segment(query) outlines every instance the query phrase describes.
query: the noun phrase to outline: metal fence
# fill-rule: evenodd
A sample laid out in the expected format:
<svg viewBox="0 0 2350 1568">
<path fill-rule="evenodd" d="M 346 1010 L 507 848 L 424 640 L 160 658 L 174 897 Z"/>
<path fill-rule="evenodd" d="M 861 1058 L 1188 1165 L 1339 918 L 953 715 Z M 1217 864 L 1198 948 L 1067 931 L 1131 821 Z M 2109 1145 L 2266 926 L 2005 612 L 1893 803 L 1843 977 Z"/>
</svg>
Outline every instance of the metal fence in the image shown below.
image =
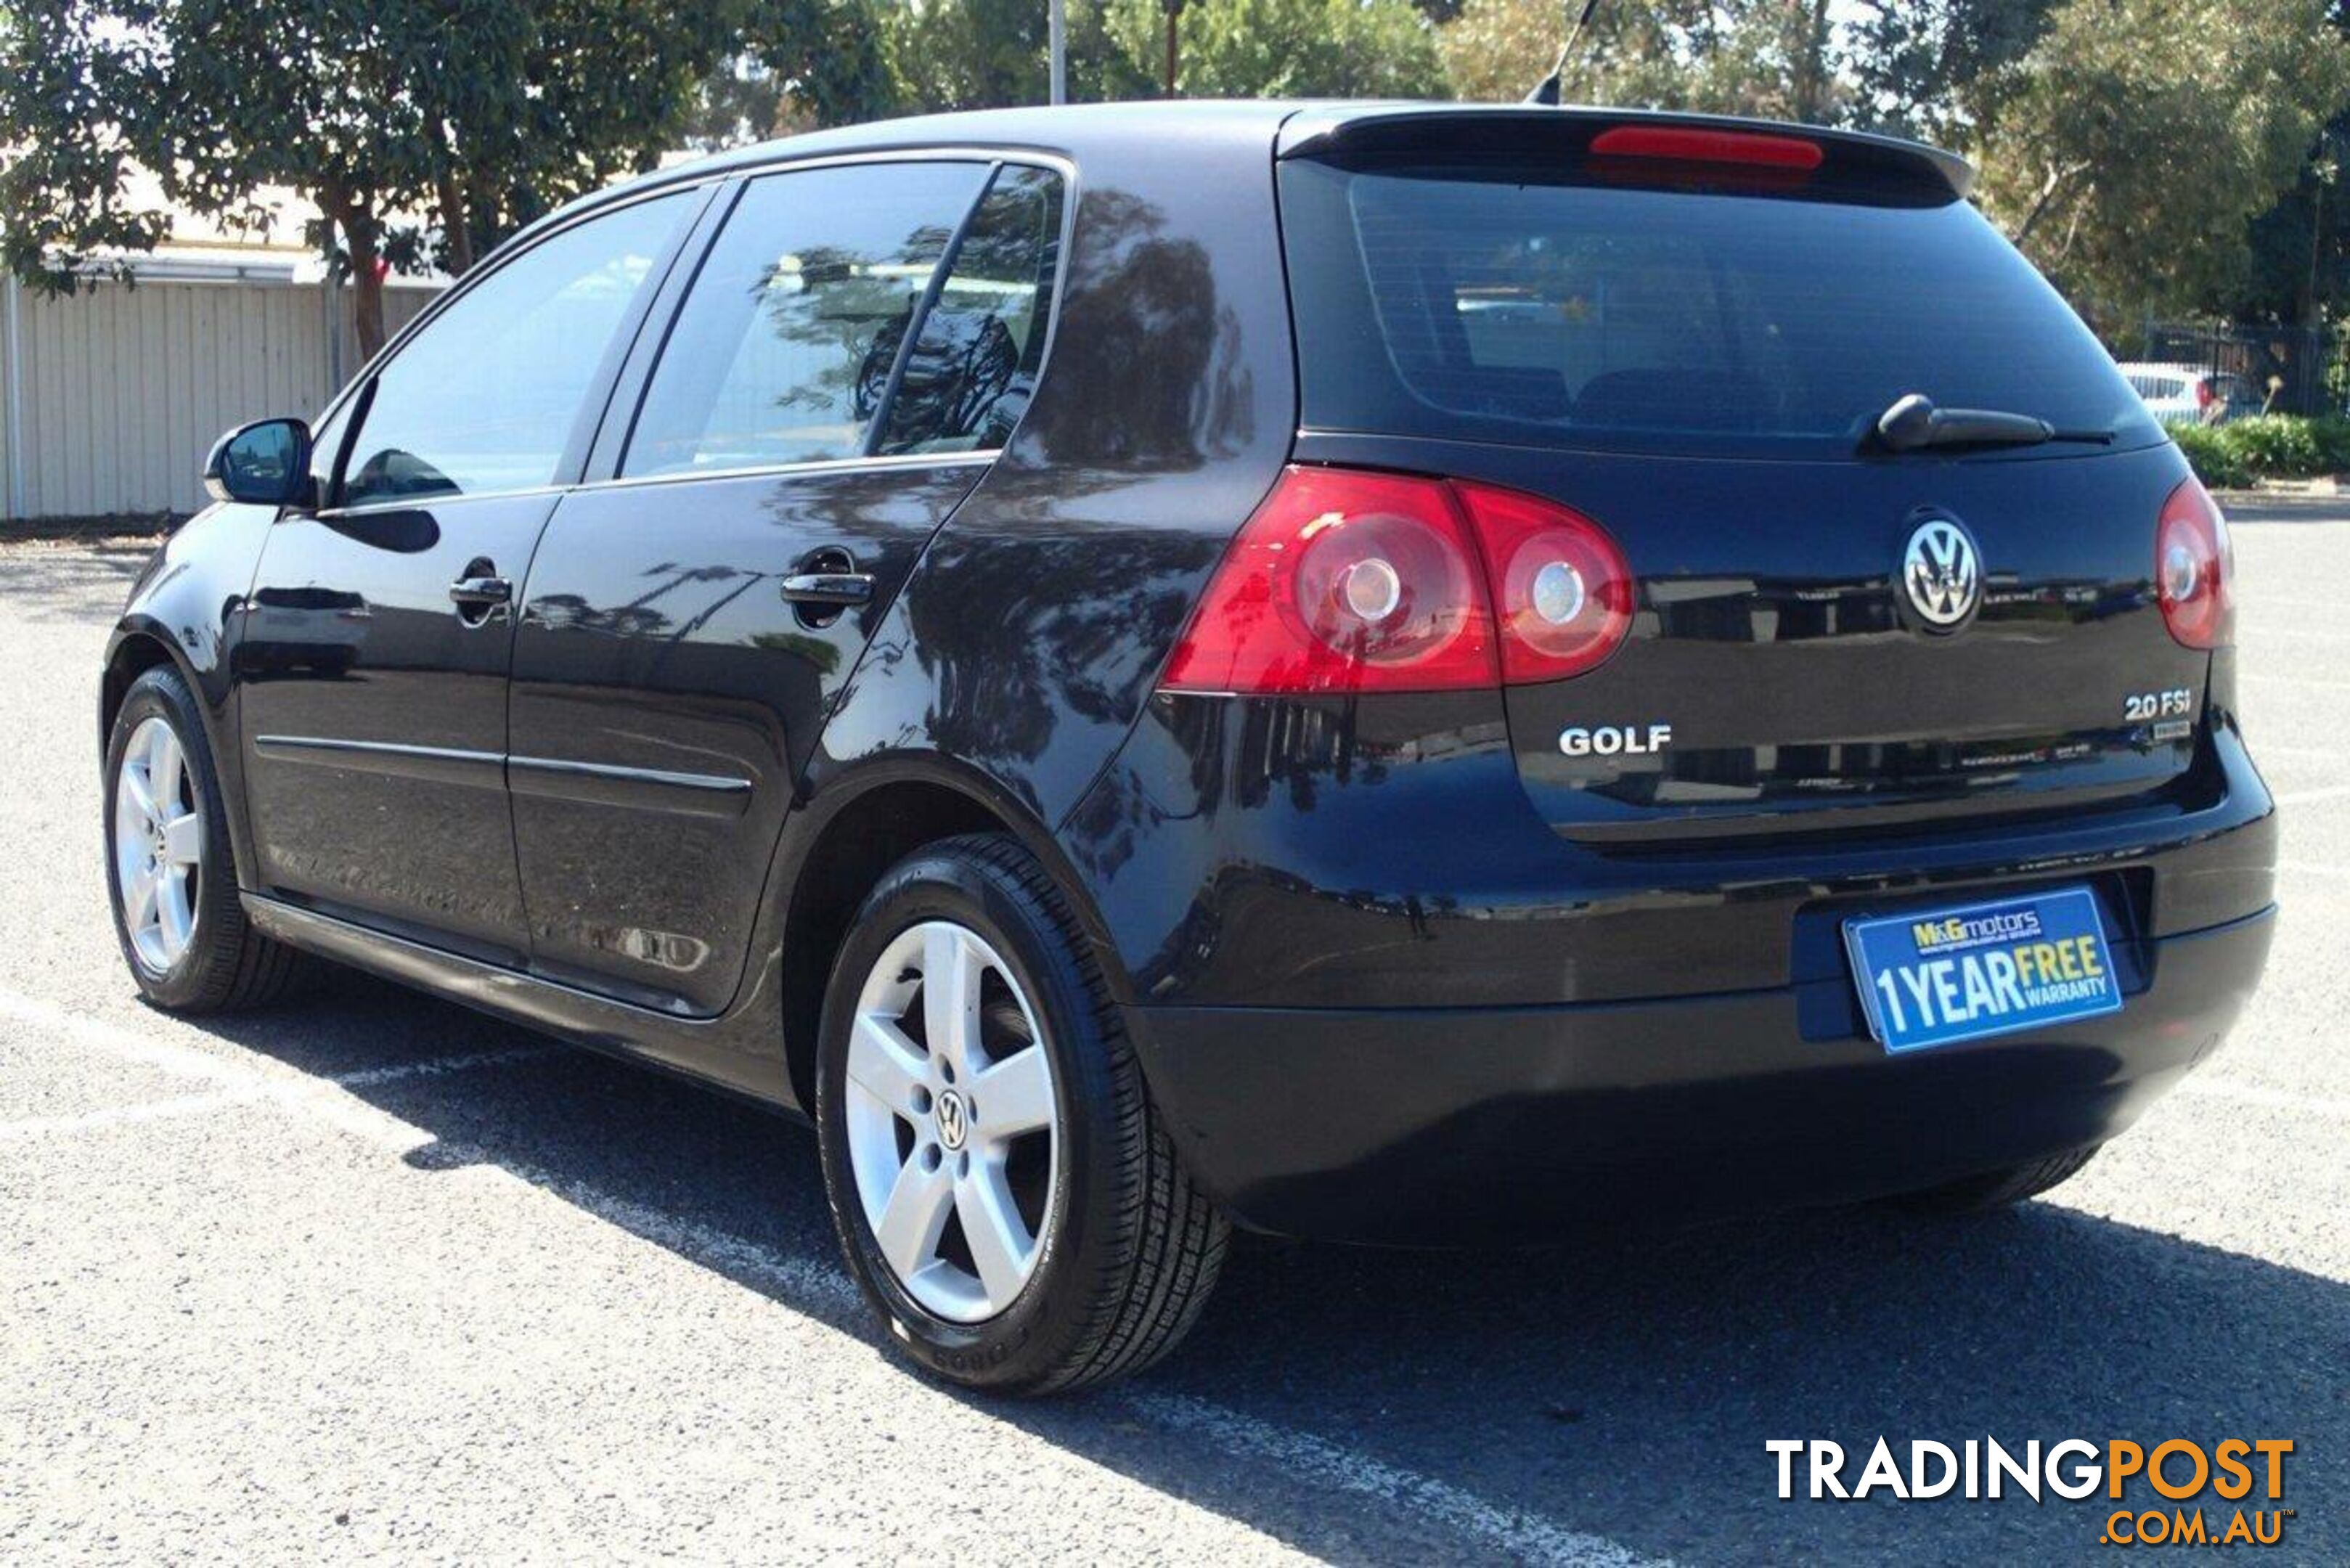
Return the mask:
<svg viewBox="0 0 2350 1568">
<path fill-rule="evenodd" d="M 2149 323 L 2143 327 L 2137 358 L 2149 363 L 2191 367 L 2206 373 L 2233 378 L 2237 388 L 2226 411 L 2231 418 L 2262 411 L 2311 415 L 2345 412 L 2345 374 L 2340 340 L 2332 329 L 2322 327 L 2255 327 Z"/>
<path fill-rule="evenodd" d="M 359 367 L 348 289 L 294 283 L 291 266 L 238 268 L 225 276 L 151 276 L 130 286 L 110 283 L 61 300 L 37 296 L 7 280 L 0 289 L 0 519 L 20 520 L 192 511 L 203 503 L 198 468 L 213 440 L 235 423 L 274 414 L 316 415 L 342 379 Z M 433 297 L 431 289 L 397 287 L 386 290 L 386 329 L 395 330 Z"/>
</svg>

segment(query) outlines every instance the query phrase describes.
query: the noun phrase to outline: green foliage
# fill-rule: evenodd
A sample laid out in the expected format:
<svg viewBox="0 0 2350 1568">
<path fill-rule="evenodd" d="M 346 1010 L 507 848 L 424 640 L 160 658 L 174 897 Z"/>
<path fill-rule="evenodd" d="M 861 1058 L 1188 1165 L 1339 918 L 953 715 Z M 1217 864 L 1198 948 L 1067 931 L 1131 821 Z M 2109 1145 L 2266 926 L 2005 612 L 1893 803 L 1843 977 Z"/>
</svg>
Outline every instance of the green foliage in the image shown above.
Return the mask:
<svg viewBox="0 0 2350 1568">
<path fill-rule="evenodd" d="M 2170 431 L 2207 486 L 2241 489 L 2258 479 L 2309 479 L 2350 472 L 2350 420 L 2340 416 L 2313 418 L 2271 414 L 2215 426 L 2174 425 Z"/>
<path fill-rule="evenodd" d="M 51 292 L 73 286 L 72 270 L 54 265 L 46 249 L 58 234 L 78 236 L 85 247 L 150 249 L 165 236 L 169 223 L 161 213 L 137 210 L 127 202 L 136 170 L 132 151 L 119 137 L 57 133 L 59 127 L 76 125 L 95 103 L 113 100 L 134 89 L 135 62 L 110 51 L 93 51 L 83 37 L 83 19 L 58 6 L 0 5 L 0 265 Z"/>
<path fill-rule="evenodd" d="M 1445 96 L 1445 79 L 1430 27 L 1408 0 L 1191 0 L 1180 16 L 1179 88 L 1184 96 L 1201 98 L 1433 98 Z"/>
<path fill-rule="evenodd" d="M 899 10 L 870 0 L 756 0 L 732 57 L 702 82 L 684 127 L 684 140 L 700 151 L 888 116 L 901 109 L 904 92 L 890 58 L 885 19 Z"/>
<path fill-rule="evenodd" d="M 1447 88 L 1431 25 L 1409 0 L 1069 0 L 1069 98 L 1079 102 L 1157 97 L 1163 92 L 1169 13 L 1175 13 L 1178 90 L 1191 98 L 1337 97 L 1443 97 Z M 1037 0 L 927 0 L 899 5 L 891 13 L 890 50 L 910 105 L 926 109 L 977 109 L 1042 101 L 1046 92 L 1046 8 Z"/>
<path fill-rule="evenodd" d="M 1847 46 L 1846 60 L 1854 83 L 1855 122 L 1868 129 L 1947 143 L 1964 142 L 1979 129 L 1992 122 L 2014 85 L 2012 69 L 2041 38 L 2058 0 L 1864 0 Z"/>
<path fill-rule="evenodd" d="M 773 28 L 840 0 L 35 0 L 0 9 L 0 182 L 8 265 L 44 288 L 72 289 L 94 249 L 152 247 L 165 231 L 161 214 L 131 202 L 132 170 L 151 172 L 166 202 L 237 225 L 265 186 L 292 187 L 325 214 L 316 238 L 357 277 L 361 344 L 370 349 L 382 335 L 377 258 L 413 265 L 427 253 L 427 224 L 402 218 L 430 214 L 433 258 L 460 272 L 487 245 L 558 202 L 651 163 L 677 140 L 698 86 L 748 26 L 761 23 L 763 53 L 783 50 Z"/>
<path fill-rule="evenodd" d="M 2293 186 L 2251 226 L 2251 271 L 2241 291 L 2213 298 L 2210 304 L 2239 320 L 2311 325 L 2318 323 L 2330 301 L 2337 306 L 2350 291 L 2350 189 L 2342 180 L 2345 155 L 2350 155 L 2350 105 L 2338 106 Z M 2350 36 L 2350 4 L 2334 0 L 2330 19 L 2338 37 Z M 2338 382 L 2332 389 L 2338 407 L 2345 389 Z"/>
<path fill-rule="evenodd" d="M 2325 0 L 2067 0 L 2053 13 L 2042 38 L 2013 67 L 2014 84 L 1980 140 L 1986 202 L 2036 263 L 2070 290 L 2135 310 L 2191 311 L 2204 299 L 2239 286 L 2250 267 L 2246 224 L 2293 181 L 2326 117 L 2350 95 L 2350 53 L 2327 22 Z"/>
<path fill-rule="evenodd" d="M 1047 10 L 1035 0 L 897 0 L 886 9 L 888 45 L 908 107 L 931 112 L 1045 102 L 1048 93 Z M 1097 101 L 1152 96 L 1155 78 L 1126 40 L 1115 0 L 1069 0 L 1064 12 L 1068 36 L 1069 95 L 1073 101 Z"/>
<path fill-rule="evenodd" d="M 460 270 L 517 225 L 681 144 L 707 147 L 896 113 L 1041 102 L 1047 93 L 1044 0 L 0 0 L 0 262 L 47 287 L 74 287 L 92 253 L 151 247 L 164 220 L 134 199 L 136 170 L 153 172 L 168 202 L 234 223 L 263 186 L 293 186 L 327 212 L 319 242 L 365 279 L 377 258 Z M 1785 117 L 1924 135 L 1962 150 L 1984 167 L 1983 205 L 2069 293 L 2122 318 L 2213 311 L 2276 323 L 2320 321 L 2350 288 L 2350 191 L 2335 166 L 2350 151 L 2350 5 L 2331 0 L 1610 0 L 1577 44 L 1564 85 L 1574 100 Z M 1452 97 L 1515 101 L 1546 73 L 1567 31 L 1570 0 L 1067 0 L 1072 99 L 1152 98 L 1164 89 L 1171 27 L 1177 91 L 1186 97 Z"/>
<path fill-rule="evenodd" d="M 2223 435 L 2225 428 L 2184 424 L 2173 426 L 2170 432 L 2203 484 L 2211 489 L 2241 489 L 2251 485 L 2254 477 L 2249 465 Z"/>
<path fill-rule="evenodd" d="M 1577 102 L 1767 115 L 1825 123 L 1846 117 L 1833 7 L 1824 0 L 1657 0 L 1651 5 L 1607 5 L 1578 40 L 1563 81 L 1564 97 Z M 1443 30 L 1441 51 L 1455 96 L 1476 100 L 1513 102 L 1546 75 L 1565 37 L 1568 9 L 1557 0 L 1465 0 L 1457 19 Z"/>
</svg>

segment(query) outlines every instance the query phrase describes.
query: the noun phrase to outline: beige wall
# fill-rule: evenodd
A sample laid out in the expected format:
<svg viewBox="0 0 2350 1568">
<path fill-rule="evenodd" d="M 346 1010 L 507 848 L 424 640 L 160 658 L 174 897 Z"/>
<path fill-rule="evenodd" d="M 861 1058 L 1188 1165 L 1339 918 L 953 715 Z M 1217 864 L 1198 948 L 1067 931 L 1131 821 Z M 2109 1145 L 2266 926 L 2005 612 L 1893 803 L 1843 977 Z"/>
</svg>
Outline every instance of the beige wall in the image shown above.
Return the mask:
<svg viewBox="0 0 2350 1568">
<path fill-rule="evenodd" d="M 16 327 L 24 361 L 11 375 L 5 330 L 0 330 L 0 516 L 14 515 L 11 498 L 21 492 L 23 516 L 33 518 L 194 510 L 204 503 L 198 469 L 212 442 L 227 428 L 274 413 L 314 417 L 331 393 L 325 304 L 318 286 L 271 282 L 149 281 L 129 286 L 110 283 L 60 301 L 19 294 Z M 387 327 L 394 331 L 432 298 L 430 289 L 387 289 Z M 343 368 L 355 371 L 359 361 L 349 337 L 348 290 L 339 290 Z M 11 427 L 22 431 L 23 461 L 7 444 Z M 12 421 L 5 401 L 12 385 L 22 399 Z"/>
</svg>

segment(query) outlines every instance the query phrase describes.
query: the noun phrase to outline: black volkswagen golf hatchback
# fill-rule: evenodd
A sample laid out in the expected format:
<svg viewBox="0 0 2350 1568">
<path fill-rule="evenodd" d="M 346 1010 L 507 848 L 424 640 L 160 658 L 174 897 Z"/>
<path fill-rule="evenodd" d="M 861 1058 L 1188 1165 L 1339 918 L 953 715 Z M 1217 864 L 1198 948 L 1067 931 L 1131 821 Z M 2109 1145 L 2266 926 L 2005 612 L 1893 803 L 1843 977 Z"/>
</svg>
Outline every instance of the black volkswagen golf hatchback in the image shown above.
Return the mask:
<svg viewBox="0 0 2350 1568">
<path fill-rule="evenodd" d="M 1922 146 L 1805 128 L 1576 109 L 1198 103 L 972 114 L 804 137 L 663 172 L 568 207 L 509 243 L 405 330 L 313 424 L 273 420 L 224 437 L 208 465 L 216 504 L 161 549 L 120 618 L 103 678 L 108 865 L 125 958 L 156 1004 L 192 1012 L 261 1002 L 316 957 L 376 971 L 566 1038 L 654 1062 L 811 1117 L 847 1264 L 896 1342 L 949 1378 L 1013 1391 L 1064 1389 L 1144 1366 L 1184 1334 L 1215 1281 L 1231 1227 L 1338 1241 L 1530 1242 L 1576 1221 L 1903 1198 L 1946 1210 L 2010 1202 L 2061 1181 L 2220 1044 L 2260 976 L 2271 934 L 2275 815 L 2238 728 L 2227 525 L 2089 332 L 1968 202 L 1969 168 Z"/>
</svg>

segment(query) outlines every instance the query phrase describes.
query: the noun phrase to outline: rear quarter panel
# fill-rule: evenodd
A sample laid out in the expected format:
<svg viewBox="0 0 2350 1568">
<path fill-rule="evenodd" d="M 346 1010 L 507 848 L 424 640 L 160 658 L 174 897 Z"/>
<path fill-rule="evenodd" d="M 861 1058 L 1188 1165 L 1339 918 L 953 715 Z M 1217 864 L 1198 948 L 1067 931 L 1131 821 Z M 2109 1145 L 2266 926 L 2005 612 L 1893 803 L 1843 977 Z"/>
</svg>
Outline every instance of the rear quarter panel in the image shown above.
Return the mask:
<svg viewBox="0 0 2350 1568">
<path fill-rule="evenodd" d="M 1274 482 L 1292 444 L 1297 401 L 1274 202 L 1270 121 L 1260 114 L 1225 123 L 1187 119 L 1181 141 L 1117 129 L 1075 151 L 1076 204 L 1061 304 L 1037 393 L 1011 445 L 937 537 L 850 677 L 804 778 L 806 799 L 818 802 L 923 764 L 1023 815 L 1051 858 L 1050 831 L 1063 823 L 1128 733 L 1195 599 L 1234 532 Z M 829 812 L 795 813 L 811 825 Z"/>
</svg>

